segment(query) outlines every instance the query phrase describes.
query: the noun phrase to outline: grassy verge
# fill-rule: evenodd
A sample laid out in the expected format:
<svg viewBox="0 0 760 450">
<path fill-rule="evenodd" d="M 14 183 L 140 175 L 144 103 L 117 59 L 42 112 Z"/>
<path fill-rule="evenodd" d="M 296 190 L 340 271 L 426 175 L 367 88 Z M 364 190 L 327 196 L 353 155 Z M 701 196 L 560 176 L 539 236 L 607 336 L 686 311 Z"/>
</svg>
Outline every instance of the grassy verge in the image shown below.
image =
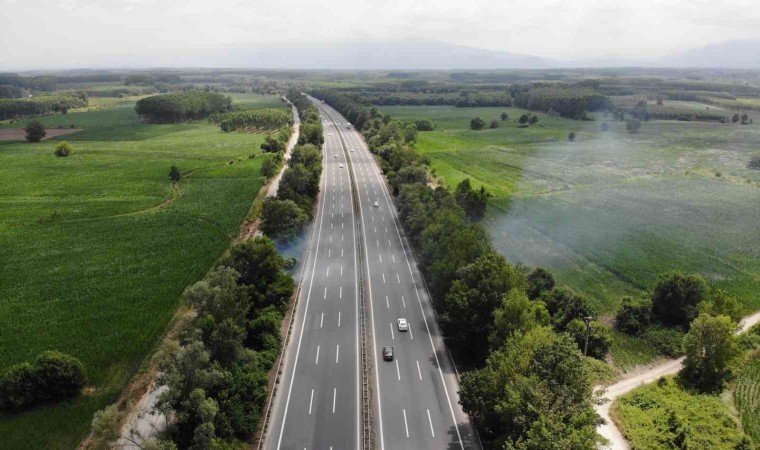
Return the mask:
<svg viewBox="0 0 760 450">
<path fill-rule="evenodd" d="M 74 156 L 59 159 L 52 155 L 53 143 L 30 144 L 10 142 L 0 143 L 0 298 L 0 369 L 30 359 L 42 350 L 57 349 L 73 355 L 85 362 L 94 392 L 73 401 L 12 416 L 0 416 L 0 448 L 73 448 L 87 433 L 92 413 L 113 401 L 168 325 L 184 288 L 202 277 L 235 236 L 263 182 L 259 167 L 268 156 L 247 157 L 257 152 L 264 136 L 255 134 L 223 133 L 216 126 L 200 123 L 177 125 L 146 125 L 138 122 L 129 103 L 111 109 L 43 117 L 47 126 L 72 123 L 87 130 L 66 137 L 74 146 Z M 179 196 L 172 190 L 166 174 L 173 163 L 183 171 Z"/>
</svg>

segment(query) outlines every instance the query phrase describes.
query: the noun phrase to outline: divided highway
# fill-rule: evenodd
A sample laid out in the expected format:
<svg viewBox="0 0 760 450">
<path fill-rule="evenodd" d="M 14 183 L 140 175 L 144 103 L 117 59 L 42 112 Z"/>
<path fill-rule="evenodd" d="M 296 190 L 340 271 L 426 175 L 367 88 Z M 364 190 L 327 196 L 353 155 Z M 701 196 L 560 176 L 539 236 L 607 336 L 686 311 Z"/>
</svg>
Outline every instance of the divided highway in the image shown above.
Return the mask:
<svg viewBox="0 0 760 450">
<path fill-rule="evenodd" d="M 361 387 L 359 327 L 358 270 L 363 272 L 365 298 L 368 308 L 367 324 L 371 349 L 369 354 L 374 408 L 375 448 L 382 450 L 411 449 L 480 449 L 469 420 L 458 403 L 458 380 L 441 335 L 433 308 L 413 254 L 400 225 L 391 197 L 377 165 L 358 132 L 347 126 L 347 121 L 328 105 L 312 99 L 321 108 L 326 142 L 323 151 L 324 171 L 317 215 L 307 258 L 293 335 L 286 351 L 283 371 L 265 444 L 266 449 L 361 449 Z M 394 361 L 383 361 L 382 347 L 394 347 Z M 354 217 L 351 195 L 354 189 L 359 199 L 358 217 Z M 356 245 L 362 245 L 364 258 L 360 267 L 356 258 Z M 399 331 L 398 318 L 407 319 L 409 331 Z M 340 328 L 334 325 L 337 315 L 344 317 Z M 340 363 L 333 359 L 340 345 Z M 350 180 L 349 163 L 356 178 Z"/>
</svg>

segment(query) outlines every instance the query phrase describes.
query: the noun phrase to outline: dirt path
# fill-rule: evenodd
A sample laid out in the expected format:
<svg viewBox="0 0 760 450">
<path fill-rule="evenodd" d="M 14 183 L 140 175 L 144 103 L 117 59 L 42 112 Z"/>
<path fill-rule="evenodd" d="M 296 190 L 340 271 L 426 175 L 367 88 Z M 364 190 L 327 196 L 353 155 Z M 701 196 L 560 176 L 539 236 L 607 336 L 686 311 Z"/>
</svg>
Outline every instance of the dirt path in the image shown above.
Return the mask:
<svg viewBox="0 0 760 450">
<path fill-rule="evenodd" d="M 25 141 L 26 131 L 22 128 L 11 128 L 7 129 L 0 129 L 0 141 Z M 46 128 L 46 135 L 44 139 L 45 140 L 69 134 L 83 130 L 84 129 L 66 128 Z"/>
<path fill-rule="evenodd" d="M 603 398 L 607 401 L 601 405 L 596 406 L 596 411 L 607 422 L 597 428 L 598 433 L 609 440 L 610 444 L 607 448 L 618 450 L 626 450 L 631 448 L 620 431 L 612 420 L 609 412 L 612 404 L 619 397 L 638 387 L 651 383 L 663 376 L 675 374 L 680 371 L 683 365 L 684 357 L 676 359 L 667 360 L 642 371 L 635 371 L 628 377 L 623 379 L 607 388 Z M 741 321 L 737 334 L 741 334 L 756 324 L 760 322 L 760 312 L 756 312 Z M 595 391 L 606 389 L 602 386 L 596 386 Z"/>
</svg>

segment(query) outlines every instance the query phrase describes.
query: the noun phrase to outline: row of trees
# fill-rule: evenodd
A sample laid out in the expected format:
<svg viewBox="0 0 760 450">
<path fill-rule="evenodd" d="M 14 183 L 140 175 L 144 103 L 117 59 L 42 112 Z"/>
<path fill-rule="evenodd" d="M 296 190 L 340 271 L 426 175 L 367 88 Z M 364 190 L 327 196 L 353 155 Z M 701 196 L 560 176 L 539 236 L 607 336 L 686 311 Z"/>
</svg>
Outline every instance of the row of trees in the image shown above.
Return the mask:
<svg viewBox="0 0 760 450">
<path fill-rule="evenodd" d="M 460 395 L 463 407 L 479 428 L 486 448 L 593 448 L 599 440 L 594 429 L 599 419 L 593 412 L 590 380 L 578 342 L 585 344 L 585 318 L 592 314 L 585 298 L 565 288 L 556 288 L 552 275 L 542 269 L 527 274 L 492 249 L 487 235 L 477 221 L 484 214 L 489 194 L 483 189 L 473 190 L 469 180 L 462 181 L 453 193 L 444 187 L 428 187 L 426 161 L 413 150 L 415 133 L 390 118 L 373 117 L 372 112 L 366 112 L 368 119 L 361 129 L 372 151 L 381 157 L 381 164 L 392 185 L 399 214 L 409 240 L 419 256 L 421 269 L 428 283 L 446 340 L 461 366 L 473 369 L 463 375 Z M 598 354 L 604 354 L 610 338 L 600 331 L 592 333 L 589 346 L 599 347 Z M 341 112 L 360 109 L 347 98 L 330 104 Z M 328 104 L 340 94 L 327 95 Z M 595 322 L 594 330 L 607 330 Z"/>
<path fill-rule="evenodd" d="M 202 280 L 186 289 L 184 296 L 197 312 L 197 316 L 182 330 L 178 340 L 165 349 L 161 358 L 159 384 L 169 388 L 159 398 L 156 407 L 164 415 L 171 418 L 167 435 L 170 442 L 145 441 L 142 447 L 207 449 L 214 448 L 240 448 L 253 434 L 258 424 L 267 395 L 268 372 L 276 360 L 281 342 L 279 331 L 285 309 L 295 287 L 292 277 L 284 271 L 284 260 L 277 252 L 274 242 L 267 237 L 258 237 L 234 246 L 228 256 Z M 115 405 L 97 413 L 93 421 L 93 432 L 96 443 L 102 444 L 119 438 L 118 425 L 120 417 Z"/>
<path fill-rule="evenodd" d="M 264 109 L 259 109 L 227 112 L 210 116 L 209 120 L 219 124 L 222 131 L 229 132 L 244 129 L 271 130 L 277 129 L 291 125 L 292 119 L 288 110 L 277 108 L 266 108 Z"/>
<path fill-rule="evenodd" d="M 204 119 L 215 113 L 227 112 L 231 110 L 231 98 L 218 93 L 196 92 L 183 92 L 157 95 L 144 98 L 136 102 L 135 111 L 148 122 L 157 123 L 179 123 L 184 121 Z"/>
<path fill-rule="evenodd" d="M 25 116 L 40 115 L 60 112 L 66 114 L 70 108 L 76 108 L 88 106 L 88 96 L 83 92 L 63 92 L 61 93 L 40 95 L 28 98 L 0 98 L 0 120 Z"/>
<path fill-rule="evenodd" d="M 261 228 L 264 233 L 272 237 L 287 240 L 297 236 L 305 225 L 312 217 L 315 201 L 320 189 L 320 179 L 322 171 L 322 155 L 321 148 L 324 138 L 321 120 L 318 109 L 303 94 L 292 88 L 287 95 L 298 111 L 301 122 L 298 144 L 293 150 L 288 165 L 279 184 L 277 196 L 265 199 L 261 215 Z"/>
<path fill-rule="evenodd" d="M 608 97 L 589 87 L 562 85 L 547 86 L 543 85 L 512 85 L 509 89 L 513 96 L 513 102 L 515 106 L 535 111 L 547 111 L 552 110 L 564 117 L 575 119 L 583 119 L 587 118 L 587 112 L 605 110 L 610 108 L 611 104 Z"/>
</svg>

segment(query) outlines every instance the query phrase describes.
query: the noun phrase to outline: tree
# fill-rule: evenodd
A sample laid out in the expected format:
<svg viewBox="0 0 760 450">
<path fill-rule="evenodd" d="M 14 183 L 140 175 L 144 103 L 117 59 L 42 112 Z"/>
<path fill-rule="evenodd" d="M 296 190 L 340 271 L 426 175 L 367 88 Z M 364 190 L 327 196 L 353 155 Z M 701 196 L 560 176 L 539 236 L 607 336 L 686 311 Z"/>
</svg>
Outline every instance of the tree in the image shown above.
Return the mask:
<svg viewBox="0 0 760 450">
<path fill-rule="evenodd" d="M 743 318 L 743 308 L 734 296 L 729 295 L 726 291 L 719 289 L 711 296 L 710 300 L 701 301 L 698 305 L 698 310 L 699 314 L 707 314 L 713 316 L 726 315 L 733 321 L 738 323 Z"/>
<path fill-rule="evenodd" d="M 509 117 L 507 112 L 502 112 L 500 115 L 501 120 L 504 121 L 508 120 Z"/>
<path fill-rule="evenodd" d="M 478 117 L 476 117 L 471 120 L 470 126 L 472 130 L 482 130 L 485 126 L 485 122 L 482 118 Z"/>
<path fill-rule="evenodd" d="M 593 312 L 588 302 L 587 298 L 579 294 L 567 287 L 559 287 L 541 296 L 541 300 L 545 303 L 548 311 L 552 318 L 552 321 L 556 329 L 560 331 L 565 331 L 569 323 L 575 319 L 583 320 L 585 317 L 592 316 Z"/>
<path fill-rule="evenodd" d="M 535 115 L 531 115 L 529 119 L 529 124 L 532 125 L 538 122 L 539 119 L 537 115 L 533 114 Z"/>
<path fill-rule="evenodd" d="M 592 390 L 585 362 L 575 343 L 566 335 L 557 335 L 547 327 L 537 327 L 525 333 L 515 333 L 499 350 L 492 353 L 483 369 L 467 372 L 462 375 L 460 398 L 463 409 L 472 419 L 480 431 L 486 448 L 527 449 L 532 450 L 595 449 L 601 440 L 595 429 L 601 420 L 594 411 L 592 405 Z"/>
<path fill-rule="evenodd" d="M 458 185 L 455 193 L 457 202 L 463 209 L 468 218 L 472 220 L 477 220 L 483 217 L 487 206 L 487 202 L 491 195 L 482 185 L 478 191 L 472 190 L 470 179 L 466 178 Z"/>
<path fill-rule="evenodd" d="M 598 321 L 591 321 L 589 325 L 587 355 L 597 359 L 603 359 L 611 347 L 612 341 L 610 330 Z M 578 319 L 573 319 L 567 326 L 567 332 L 573 339 L 582 353 L 586 347 L 587 331 L 587 327 L 585 321 Z"/>
<path fill-rule="evenodd" d="M 745 113 L 743 113 L 740 118 L 741 118 L 741 124 L 745 125 L 748 124 L 749 120 L 749 116 Z"/>
<path fill-rule="evenodd" d="M 274 158 L 269 158 L 264 161 L 261 166 L 261 173 L 264 177 L 269 178 L 275 175 L 278 167 L 278 165 Z"/>
<path fill-rule="evenodd" d="M 627 131 L 631 134 L 634 134 L 638 133 L 641 127 L 641 121 L 638 119 L 634 118 L 626 121 L 626 127 Z"/>
<path fill-rule="evenodd" d="M 199 317 L 210 316 L 215 324 L 221 323 L 228 319 L 236 320 L 240 326 L 244 325 L 250 306 L 251 300 L 247 287 L 238 285 L 240 273 L 231 267 L 219 266 L 211 271 L 204 279 L 187 288 L 184 294 L 189 304 L 195 308 Z"/>
<path fill-rule="evenodd" d="M 543 293 L 551 291 L 555 286 L 555 280 L 551 272 L 541 267 L 535 267 L 527 276 L 527 288 L 526 292 L 529 299 L 534 300 L 539 298 Z"/>
<path fill-rule="evenodd" d="M 519 123 L 524 125 L 525 124 L 529 122 L 530 118 L 528 114 L 522 114 L 519 119 Z"/>
<path fill-rule="evenodd" d="M 493 129 L 495 129 L 499 127 L 499 121 L 495 119 L 493 119 L 490 124 L 490 128 Z"/>
<path fill-rule="evenodd" d="M 75 397 L 80 393 L 87 381 L 87 377 L 83 364 L 77 359 L 69 355 L 56 351 L 46 351 L 37 356 L 32 364 L 24 363 L 11 367 L 0 380 L 0 409 L 21 410 L 41 404 L 52 403 Z"/>
<path fill-rule="evenodd" d="M 261 228 L 264 233 L 271 237 L 288 240 L 296 236 L 307 222 L 309 217 L 296 203 L 291 200 L 283 200 L 273 197 L 268 197 L 264 200 L 261 215 Z"/>
<path fill-rule="evenodd" d="M 575 141 L 576 136 L 575 132 L 570 132 L 568 136 L 568 141 L 572 142 Z"/>
<path fill-rule="evenodd" d="M 740 115 L 737 113 L 736 113 L 731 117 L 731 121 L 734 123 L 735 123 L 739 122 L 740 118 Z"/>
<path fill-rule="evenodd" d="M 440 309 L 440 321 L 449 343 L 455 350 L 464 351 L 461 356 L 473 364 L 480 365 L 484 362 L 488 354 L 488 339 L 493 327 L 494 312 L 501 303 L 504 296 L 513 288 L 524 289 L 525 283 L 523 275 L 507 262 L 503 256 L 494 252 L 490 252 L 478 257 L 475 261 L 460 268 L 456 272 L 454 280 Z"/>
<path fill-rule="evenodd" d="M 181 173 L 177 166 L 176 165 L 172 165 L 170 169 L 169 175 L 168 175 L 170 179 L 173 183 L 178 183 L 181 179 Z"/>
<path fill-rule="evenodd" d="M 686 356 L 683 369 L 680 374 L 684 380 L 704 392 L 716 392 L 720 390 L 730 375 L 732 365 L 741 353 L 735 333 L 737 325 L 727 316 L 721 316 L 713 317 L 703 313 L 695 319 L 683 341 L 683 346 Z"/>
<path fill-rule="evenodd" d="M 36 143 L 41 141 L 46 135 L 46 131 L 44 125 L 40 122 L 36 120 L 29 122 L 25 128 L 26 136 L 26 140 L 31 143 Z"/>
<path fill-rule="evenodd" d="M 275 153 L 280 152 L 285 150 L 285 144 L 275 137 L 270 134 L 265 137 L 265 141 L 261 144 L 260 148 L 266 152 Z"/>
<path fill-rule="evenodd" d="M 748 168 L 756 170 L 760 170 L 760 154 L 755 154 L 757 155 L 752 155 L 747 165 Z"/>
<path fill-rule="evenodd" d="M 660 276 L 655 286 L 652 297 L 652 312 L 654 317 L 666 324 L 686 327 L 697 316 L 697 305 L 706 298 L 707 289 L 706 281 L 698 275 L 687 275 L 677 272 L 670 272 Z"/>
<path fill-rule="evenodd" d="M 651 299 L 640 299 L 636 300 L 630 297 L 624 297 L 621 303 L 621 307 L 616 316 L 616 327 L 620 330 L 630 335 L 639 335 L 644 332 L 651 322 L 652 316 L 652 303 Z"/>
<path fill-rule="evenodd" d="M 550 324 L 550 317 L 543 302 L 539 301 L 531 301 L 521 289 L 511 289 L 494 312 L 493 330 L 489 338 L 489 344 L 492 351 L 498 350 L 508 338 L 518 333 L 526 333 L 534 328 L 541 326 L 546 326 Z"/>
<path fill-rule="evenodd" d="M 56 145 L 54 152 L 54 155 L 58 157 L 66 157 L 70 156 L 73 151 L 73 147 L 66 141 L 63 141 Z"/>
</svg>

